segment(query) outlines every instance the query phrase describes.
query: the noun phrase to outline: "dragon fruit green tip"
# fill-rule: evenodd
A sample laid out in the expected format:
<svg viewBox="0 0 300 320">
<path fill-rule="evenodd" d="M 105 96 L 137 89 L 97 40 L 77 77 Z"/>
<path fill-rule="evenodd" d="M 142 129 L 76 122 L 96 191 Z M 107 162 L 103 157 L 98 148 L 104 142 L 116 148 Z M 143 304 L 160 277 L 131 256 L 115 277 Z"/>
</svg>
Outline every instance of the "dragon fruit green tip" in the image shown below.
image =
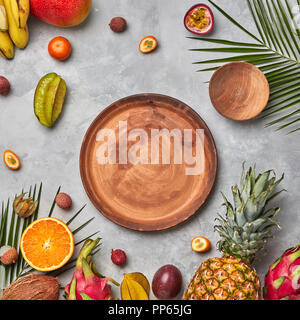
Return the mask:
<svg viewBox="0 0 300 320">
<path fill-rule="evenodd" d="M 107 283 L 110 281 L 115 283 L 111 278 L 107 278 L 102 276 L 97 270 L 95 266 L 94 262 L 91 261 L 91 252 L 98 244 L 101 238 L 97 238 L 96 240 L 89 239 L 85 241 L 84 245 L 82 247 L 77 260 L 75 270 L 71 281 L 65 288 L 65 295 L 68 300 L 109 300 L 113 299 L 111 290 L 111 286 Z"/>
</svg>

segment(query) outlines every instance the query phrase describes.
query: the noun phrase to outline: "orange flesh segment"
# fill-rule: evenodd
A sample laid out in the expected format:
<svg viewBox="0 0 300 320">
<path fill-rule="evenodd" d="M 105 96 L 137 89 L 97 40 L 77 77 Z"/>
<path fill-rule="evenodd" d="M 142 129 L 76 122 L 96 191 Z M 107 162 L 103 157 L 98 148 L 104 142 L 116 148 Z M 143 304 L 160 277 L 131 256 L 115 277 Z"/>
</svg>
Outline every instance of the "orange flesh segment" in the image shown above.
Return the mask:
<svg viewBox="0 0 300 320">
<path fill-rule="evenodd" d="M 21 250 L 24 258 L 30 266 L 31 265 L 35 270 L 46 271 L 55 270 L 63 266 L 72 256 L 74 249 L 74 242 L 72 233 L 66 225 L 57 219 L 51 218 L 43 218 L 37 220 L 28 227 L 22 235 L 21 244 Z"/>
</svg>

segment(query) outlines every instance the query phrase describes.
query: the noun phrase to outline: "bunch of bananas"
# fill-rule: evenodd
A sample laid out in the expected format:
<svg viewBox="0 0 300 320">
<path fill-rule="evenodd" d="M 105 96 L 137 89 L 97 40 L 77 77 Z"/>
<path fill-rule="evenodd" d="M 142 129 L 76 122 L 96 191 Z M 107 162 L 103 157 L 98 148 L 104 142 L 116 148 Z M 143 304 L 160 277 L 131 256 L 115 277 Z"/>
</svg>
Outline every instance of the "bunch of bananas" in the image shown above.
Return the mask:
<svg viewBox="0 0 300 320">
<path fill-rule="evenodd" d="M 24 49 L 29 41 L 29 33 L 27 23 L 28 18 L 30 10 L 30 0 L 0 0 L 0 55 L 5 58 L 10 59 L 14 58 L 14 43 L 19 49 Z"/>
</svg>

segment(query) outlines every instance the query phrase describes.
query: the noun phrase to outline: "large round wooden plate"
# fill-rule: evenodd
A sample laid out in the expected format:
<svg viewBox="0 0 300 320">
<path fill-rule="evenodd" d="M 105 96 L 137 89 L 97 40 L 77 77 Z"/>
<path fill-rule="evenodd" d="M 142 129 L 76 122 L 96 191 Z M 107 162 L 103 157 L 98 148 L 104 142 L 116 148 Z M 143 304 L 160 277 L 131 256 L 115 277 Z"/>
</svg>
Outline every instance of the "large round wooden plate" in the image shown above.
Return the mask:
<svg viewBox="0 0 300 320">
<path fill-rule="evenodd" d="M 80 169 L 82 181 L 88 196 L 98 210 L 110 220 L 120 225 L 131 229 L 143 231 L 153 231 L 166 229 L 174 226 L 188 219 L 204 204 L 214 185 L 217 169 L 217 154 L 215 144 L 209 129 L 197 113 L 183 102 L 167 96 L 156 94 L 139 94 L 122 99 L 112 104 L 98 115 L 89 128 L 83 140 L 80 158 Z M 182 132 L 182 142 L 178 143 L 180 134 L 170 138 L 170 165 L 162 157 L 163 146 L 166 141 L 159 137 L 160 156 L 154 162 L 155 156 L 151 157 L 152 140 L 150 138 L 155 131 L 166 129 L 172 132 Z M 202 162 L 198 160 L 198 166 L 203 168 L 198 175 L 187 171 L 196 166 L 184 158 L 184 147 L 196 157 L 197 145 L 201 151 L 198 141 L 202 141 Z M 137 163 L 128 155 L 139 142 L 145 148 L 131 153 L 145 160 Z M 135 128 L 138 132 L 142 129 L 149 139 L 138 138 L 133 141 L 131 134 Z M 187 139 L 184 145 L 184 138 L 188 131 L 192 134 L 192 140 Z M 182 153 L 182 161 L 174 160 L 180 149 Z M 123 147 L 127 138 L 128 140 L 124 159 L 124 148 L 119 152 L 121 143 Z M 102 157 L 109 155 L 111 161 L 105 164 Z M 108 137 L 103 135 L 104 129 L 110 129 Z M 127 123 L 127 130 L 121 129 L 121 124 Z M 116 148 L 105 149 L 105 144 Z M 111 136 L 115 137 L 110 141 Z"/>
</svg>

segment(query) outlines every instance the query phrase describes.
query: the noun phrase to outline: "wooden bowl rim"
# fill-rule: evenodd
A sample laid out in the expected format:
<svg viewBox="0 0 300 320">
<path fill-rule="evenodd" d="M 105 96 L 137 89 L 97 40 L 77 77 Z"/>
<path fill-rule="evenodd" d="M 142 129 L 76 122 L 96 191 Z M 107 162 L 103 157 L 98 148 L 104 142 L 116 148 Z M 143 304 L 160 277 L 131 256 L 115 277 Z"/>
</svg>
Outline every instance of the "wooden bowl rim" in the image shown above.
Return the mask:
<svg viewBox="0 0 300 320">
<path fill-rule="evenodd" d="M 166 95 L 154 93 L 142 93 L 140 94 L 131 95 L 120 99 L 114 102 L 100 112 L 96 118 L 92 121 L 85 134 L 81 145 L 79 165 L 81 178 L 84 189 L 90 200 L 98 211 L 105 217 L 116 224 L 128 229 L 137 231 L 148 232 L 162 231 L 163 230 L 169 229 L 183 223 L 197 213 L 201 207 L 205 204 L 214 187 L 218 169 L 218 158 L 216 145 L 212 134 L 207 125 L 197 112 L 186 104 L 175 98 Z M 122 103 L 132 99 L 142 99 L 140 98 L 148 99 L 161 98 L 178 103 L 186 107 L 186 109 L 196 122 L 201 124 L 205 130 L 205 135 L 209 140 L 211 145 L 212 161 L 211 179 L 207 191 L 198 207 L 190 213 L 175 220 L 170 223 L 164 223 L 153 225 L 146 225 L 142 223 L 131 222 L 127 219 L 126 221 L 107 212 L 105 212 L 99 203 L 94 199 L 92 191 L 87 181 L 86 172 L 84 169 L 84 155 L 87 149 L 88 140 L 92 131 L 99 121 L 103 120 L 109 110 L 115 107 Z"/>
<path fill-rule="evenodd" d="M 222 115 L 224 117 L 230 120 L 242 122 L 247 121 L 253 119 L 259 115 L 266 107 L 268 103 L 270 96 L 270 86 L 268 81 L 265 75 L 259 68 L 252 64 L 246 62 L 238 61 L 233 61 L 235 62 L 230 62 L 223 65 L 216 70 L 212 76 L 210 80 L 209 89 L 210 101 L 211 99 L 212 104 L 218 113 Z M 211 90 L 212 90 L 212 82 L 219 73 L 223 71 L 226 67 L 230 66 L 231 65 L 242 65 L 250 67 L 255 70 L 259 75 L 259 73 L 262 75 L 265 82 L 267 88 L 266 101 L 266 102 L 261 108 L 257 109 L 258 111 L 251 116 L 251 117 L 243 119 L 237 119 L 228 115 L 223 114 L 214 104 L 213 102 Z"/>
</svg>

